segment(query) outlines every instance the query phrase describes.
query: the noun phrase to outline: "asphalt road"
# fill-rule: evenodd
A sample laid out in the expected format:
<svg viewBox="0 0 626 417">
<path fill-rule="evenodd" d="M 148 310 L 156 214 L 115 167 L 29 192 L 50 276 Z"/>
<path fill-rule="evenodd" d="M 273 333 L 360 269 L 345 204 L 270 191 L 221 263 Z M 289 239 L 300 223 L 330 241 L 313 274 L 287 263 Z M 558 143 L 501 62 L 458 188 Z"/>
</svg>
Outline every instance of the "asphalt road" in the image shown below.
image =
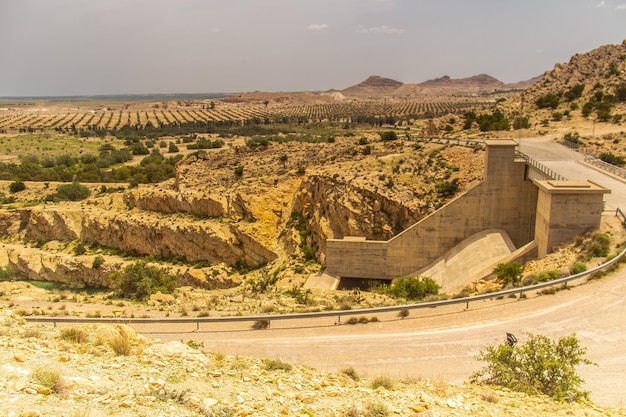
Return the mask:
<svg viewBox="0 0 626 417">
<path fill-rule="evenodd" d="M 362 376 L 388 375 L 396 378 L 442 380 L 460 384 L 482 365 L 475 358 L 482 347 L 504 342 L 506 332 L 514 333 L 522 343 L 530 332 L 556 338 L 575 333 L 588 350 L 588 357 L 598 365 L 579 368 L 593 400 L 601 406 L 626 407 L 626 270 L 622 269 L 599 280 L 550 295 L 529 294 L 527 299 L 519 300 L 510 298 L 472 303 L 467 311 L 460 305 L 413 311 L 407 319 L 398 319 L 394 314 L 378 315 L 379 322 L 351 325 L 337 325 L 330 319 L 272 322 L 272 327 L 265 330 L 251 330 L 250 323 L 206 324 L 197 332 L 192 324 L 187 328 L 173 328 L 136 325 L 136 330 L 164 340 L 193 340 L 204 343 L 205 350 L 226 354 L 274 358 L 309 365 L 323 371 L 339 371 L 351 365 Z M 614 190 L 607 200 L 607 208 L 619 205 L 626 209 L 626 185 L 576 162 L 581 156 L 545 139 L 523 139 L 521 150 L 570 179 L 591 179 Z"/>
</svg>

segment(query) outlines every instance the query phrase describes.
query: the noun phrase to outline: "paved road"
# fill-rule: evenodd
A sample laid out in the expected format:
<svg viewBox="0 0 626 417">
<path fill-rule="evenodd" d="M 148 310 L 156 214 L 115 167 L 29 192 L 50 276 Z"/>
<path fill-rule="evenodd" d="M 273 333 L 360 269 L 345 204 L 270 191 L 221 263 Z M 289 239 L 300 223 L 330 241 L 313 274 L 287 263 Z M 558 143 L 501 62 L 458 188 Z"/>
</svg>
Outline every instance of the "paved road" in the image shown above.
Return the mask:
<svg viewBox="0 0 626 417">
<path fill-rule="evenodd" d="M 401 320 L 391 314 L 376 316 L 382 321 L 375 323 L 337 326 L 329 319 L 272 323 L 272 328 L 265 330 L 251 330 L 248 323 L 204 325 L 199 332 L 179 333 L 185 329 L 167 332 L 162 328 L 150 335 L 166 340 L 193 340 L 204 343 L 206 350 L 233 355 L 247 355 L 268 358 L 279 357 L 287 361 L 306 364 L 324 371 L 338 371 L 352 365 L 362 376 L 388 375 L 397 378 L 430 379 L 461 383 L 482 365 L 474 359 L 482 347 L 503 342 L 506 332 L 513 332 L 522 343 L 526 338 L 523 333 L 532 332 L 556 338 L 575 332 L 588 351 L 588 358 L 599 365 L 579 368 L 587 382 L 586 389 L 591 391 L 593 400 L 603 406 L 626 406 L 626 269 L 599 280 L 548 296 L 529 295 L 525 300 L 506 299 L 476 302 L 466 311 L 459 305 L 412 312 L 409 318 Z M 562 146 L 540 140 L 522 140 L 521 150 L 571 179 L 591 179 L 610 188 L 617 186 L 618 192 L 611 195 L 610 205 L 626 206 L 626 188 L 624 184 L 576 162 L 581 157 Z M 138 331 L 151 332 L 149 327 L 136 326 Z"/>
<path fill-rule="evenodd" d="M 618 207 L 626 209 L 626 184 L 623 179 L 621 181 L 583 163 L 584 156 L 581 154 L 555 142 L 550 138 L 533 138 L 531 139 L 519 139 L 520 151 L 530 156 L 570 180 L 590 180 L 612 190 L 611 194 L 605 195 L 606 206 L 606 210 L 614 210 Z"/>
</svg>

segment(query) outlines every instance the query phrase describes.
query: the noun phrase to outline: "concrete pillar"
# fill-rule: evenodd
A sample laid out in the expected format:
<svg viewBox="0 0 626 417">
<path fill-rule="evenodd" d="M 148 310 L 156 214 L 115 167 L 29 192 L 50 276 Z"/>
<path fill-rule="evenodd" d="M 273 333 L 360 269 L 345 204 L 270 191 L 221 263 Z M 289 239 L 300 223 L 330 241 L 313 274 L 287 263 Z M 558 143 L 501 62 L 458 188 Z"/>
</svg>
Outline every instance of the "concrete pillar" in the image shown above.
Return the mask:
<svg viewBox="0 0 626 417">
<path fill-rule="evenodd" d="M 550 181 L 533 181 L 539 190 L 537 205 L 537 213 L 535 229 L 535 240 L 538 246 L 538 254 L 540 258 L 553 251 L 553 249 L 563 244 L 572 242 L 577 235 L 581 235 L 599 228 L 603 206 L 603 195 L 611 191 L 591 181 Z"/>
</svg>

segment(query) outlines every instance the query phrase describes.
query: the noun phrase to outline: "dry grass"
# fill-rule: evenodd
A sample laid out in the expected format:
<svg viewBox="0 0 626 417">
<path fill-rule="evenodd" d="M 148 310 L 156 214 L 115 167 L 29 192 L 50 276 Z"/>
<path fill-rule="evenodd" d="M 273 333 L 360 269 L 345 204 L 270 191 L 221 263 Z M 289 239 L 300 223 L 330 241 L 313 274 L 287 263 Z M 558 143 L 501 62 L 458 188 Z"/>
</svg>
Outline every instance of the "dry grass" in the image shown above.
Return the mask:
<svg viewBox="0 0 626 417">
<path fill-rule="evenodd" d="M 394 386 L 395 383 L 393 379 L 387 376 L 379 376 L 375 378 L 374 379 L 370 385 L 372 389 L 376 389 L 380 387 L 382 387 L 388 390 L 392 390 Z"/>
<path fill-rule="evenodd" d="M 61 339 L 69 342 L 78 344 L 82 344 L 87 342 L 89 337 L 88 333 L 81 327 L 70 327 L 61 329 L 60 334 Z"/>
<path fill-rule="evenodd" d="M 132 348 L 130 337 L 127 331 L 122 327 L 118 327 L 118 334 L 108 341 L 109 347 L 114 351 L 116 355 L 121 356 L 126 356 L 130 355 Z"/>
<path fill-rule="evenodd" d="M 64 392 L 67 388 L 67 384 L 63 377 L 61 372 L 58 368 L 50 366 L 39 366 L 34 369 L 32 373 L 32 378 L 37 384 L 50 389 L 54 393 L 60 394 Z"/>
</svg>

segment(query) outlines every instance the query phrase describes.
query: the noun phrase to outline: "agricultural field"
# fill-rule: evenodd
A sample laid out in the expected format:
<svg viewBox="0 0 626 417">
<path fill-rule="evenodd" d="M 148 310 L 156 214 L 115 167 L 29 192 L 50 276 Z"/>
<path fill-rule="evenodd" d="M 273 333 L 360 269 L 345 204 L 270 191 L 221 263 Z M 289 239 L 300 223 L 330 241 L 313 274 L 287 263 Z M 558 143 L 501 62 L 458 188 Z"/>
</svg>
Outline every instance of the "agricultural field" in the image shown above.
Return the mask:
<svg viewBox="0 0 626 417">
<path fill-rule="evenodd" d="M 247 105 L 223 103 L 183 102 L 182 106 L 168 105 L 120 105 L 109 107 L 102 105 L 95 109 L 67 108 L 56 108 L 52 107 L 30 108 L 7 107 L 0 110 L 0 133 L 10 133 L 15 132 L 30 133 L 54 130 L 58 132 L 102 132 L 120 129 L 126 126 L 135 128 L 158 127 L 196 123 L 204 124 L 224 122 L 234 122 L 242 124 L 309 123 L 329 122 L 382 124 L 400 122 L 408 122 L 412 120 L 443 116 L 450 114 L 461 114 L 469 110 L 482 109 L 492 104 L 484 100 L 461 99 L 454 101 L 413 101 L 409 100 L 389 101 L 373 101 L 307 105 Z"/>
<path fill-rule="evenodd" d="M 105 143 L 115 146 L 122 146 L 123 143 L 113 138 L 108 138 L 105 140 L 93 138 L 78 138 L 68 135 L 44 133 L 31 133 L 27 134 L 12 134 L 0 135 L 0 162 L 17 162 L 25 157 L 32 156 L 56 158 L 62 155 L 68 155 L 74 157 L 79 157 L 83 155 L 98 155 L 100 147 Z"/>
</svg>

